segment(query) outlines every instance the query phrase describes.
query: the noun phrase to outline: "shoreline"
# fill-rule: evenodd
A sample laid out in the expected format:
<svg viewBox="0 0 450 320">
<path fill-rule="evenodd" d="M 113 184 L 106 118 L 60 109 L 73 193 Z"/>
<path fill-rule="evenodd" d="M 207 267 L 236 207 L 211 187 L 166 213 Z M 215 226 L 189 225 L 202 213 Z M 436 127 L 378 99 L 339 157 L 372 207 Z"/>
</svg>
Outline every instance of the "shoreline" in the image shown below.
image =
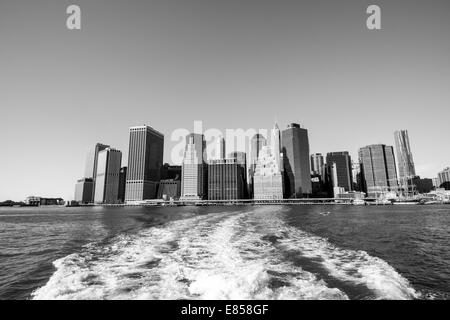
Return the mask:
<svg viewBox="0 0 450 320">
<path fill-rule="evenodd" d="M 154 200 L 156 199 L 137 202 L 110 204 L 93 203 L 89 204 L 85 204 L 71 203 L 63 205 L 20 206 L 0 206 L 0 208 L 58 208 L 69 207 L 73 208 L 82 207 L 175 207 L 198 206 L 224 206 L 229 207 L 233 206 L 237 207 L 248 206 L 260 206 L 264 205 L 281 206 L 286 205 L 293 206 L 304 205 L 313 206 L 317 205 L 328 206 L 334 205 L 355 206 L 401 206 L 422 205 L 431 206 L 450 205 L 450 202 L 439 202 L 421 203 L 418 201 L 377 201 L 371 200 L 353 203 L 353 199 L 312 199 L 307 199 L 258 200 L 257 200 L 252 199 L 236 200 L 180 200 L 174 201 Z"/>
<path fill-rule="evenodd" d="M 368 206 L 376 206 L 419 205 L 441 205 L 450 204 L 450 203 L 427 203 L 423 204 L 418 201 L 379 201 L 373 200 L 365 201 L 362 203 L 353 203 L 353 199 L 296 199 L 262 200 L 247 199 L 243 200 L 179 200 L 175 201 L 151 200 L 118 204 L 90 204 L 68 205 L 66 207 L 95 207 L 99 206 L 106 207 L 162 207 L 195 206 L 248 206 L 271 205 L 279 206 L 280 205 L 335 205 Z"/>
</svg>

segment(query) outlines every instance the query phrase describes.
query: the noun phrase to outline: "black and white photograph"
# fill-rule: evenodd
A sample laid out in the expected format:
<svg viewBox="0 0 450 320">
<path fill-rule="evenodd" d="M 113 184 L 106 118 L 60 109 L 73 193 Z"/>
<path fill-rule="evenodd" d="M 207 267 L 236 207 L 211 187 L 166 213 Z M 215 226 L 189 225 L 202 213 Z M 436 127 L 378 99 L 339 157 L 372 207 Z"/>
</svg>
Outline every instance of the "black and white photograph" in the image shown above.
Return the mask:
<svg viewBox="0 0 450 320">
<path fill-rule="evenodd" d="M 0 0 L 0 271 L 0 300 L 145 300 L 155 304 L 173 301 L 170 318 L 222 318 L 278 316 L 275 299 L 299 310 L 304 300 L 450 300 L 450 2 L 446 0 L 57 0 Z"/>
</svg>

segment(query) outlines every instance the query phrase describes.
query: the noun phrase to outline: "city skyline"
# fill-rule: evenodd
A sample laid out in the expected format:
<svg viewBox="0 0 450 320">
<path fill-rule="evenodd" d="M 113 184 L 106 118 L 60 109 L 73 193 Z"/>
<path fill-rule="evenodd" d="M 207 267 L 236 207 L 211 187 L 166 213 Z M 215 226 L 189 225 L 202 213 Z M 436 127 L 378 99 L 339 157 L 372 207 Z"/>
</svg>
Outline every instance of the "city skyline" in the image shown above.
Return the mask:
<svg viewBox="0 0 450 320">
<path fill-rule="evenodd" d="M 149 126 L 131 127 L 129 149 L 132 156 L 130 171 L 127 167 L 121 167 L 121 151 L 112 149 L 98 142 L 88 154 L 86 162 L 86 177 L 77 180 L 75 187 L 75 201 L 83 203 L 90 202 L 112 204 L 120 203 L 137 204 L 150 199 L 166 199 L 196 200 L 279 199 L 308 198 L 333 194 L 333 197 L 356 196 L 378 197 L 392 191 L 402 198 L 405 193 L 412 194 L 416 191 L 427 192 L 431 191 L 432 179 L 409 174 L 409 188 L 404 183 L 404 173 L 397 170 L 398 160 L 405 156 L 400 152 L 395 157 L 393 146 L 382 144 L 372 144 L 358 149 L 358 166 L 352 161 L 348 151 L 328 152 L 325 163 L 322 154 L 310 154 L 308 130 L 295 123 L 290 123 L 282 132 L 276 121 L 270 135 L 269 146 L 265 146 L 267 139 L 260 133 L 244 136 L 246 151 L 233 151 L 226 156 L 227 142 L 221 133 L 215 132 L 216 136 L 208 148 L 204 133 L 189 133 L 185 137 L 182 165 L 178 166 L 162 162 L 162 152 L 164 148 L 164 135 Z M 394 131 L 397 149 L 401 151 L 398 145 L 403 145 L 411 162 L 413 157 L 410 148 L 407 130 Z M 259 141 L 262 141 L 261 156 L 256 157 L 255 171 L 247 170 L 246 157 L 259 151 Z M 94 201 L 85 200 L 86 190 L 92 190 L 91 180 L 97 185 Z M 109 154 L 112 150 L 120 156 L 110 164 Z M 317 178 L 318 165 L 324 169 L 324 173 Z M 90 178 L 91 172 L 97 170 L 97 163 L 99 168 L 95 179 Z M 247 189 L 247 180 L 252 181 L 251 188 Z M 399 140 L 399 132 L 403 133 L 403 138 Z M 241 140 L 239 135 L 230 138 Z M 442 182 L 450 181 L 446 178 L 441 178 Z M 109 196 L 103 196 L 107 189 Z"/>
<path fill-rule="evenodd" d="M 77 184 L 81 181 L 87 179 L 92 179 L 92 175 L 88 175 L 88 171 L 96 170 L 97 157 L 94 155 L 110 149 L 117 151 L 123 154 L 123 150 L 113 149 L 108 145 L 101 142 L 97 142 L 94 147 L 88 148 L 83 165 L 85 175 L 82 175 L 76 179 Z M 215 161 L 218 148 L 222 148 L 221 155 L 224 155 L 227 147 L 226 140 L 220 133 L 217 139 L 214 138 L 207 142 L 204 149 L 206 153 L 205 165 L 207 166 L 210 161 Z M 358 148 L 355 158 L 358 159 L 358 155 L 362 149 L 373 146 L 382 145 L 386 145 L 392 149 L 392 155 L 394 158 L 396 163 L 395 168 L 399 184 L 401 179 L 400 173 L 397 169 L 398 165 L 398 154 L 394 152 L 394 147 L 388 144 L 382 143 L 375 143 L 366 146 Z M 141 128 L 146 128 L 160 135 L 164 138 L 164 134 L 147 125 L 129 127 L 130 132 Z M 239 150 L 230 150 L 230 151 L 225 154 L 239 153 L 247 154 L 249 157 L 252 153 L 251 144 L 252 139 L 249 140 L 247 153 Z M 424 176 L 416 174 L 422 178 L 429 178 L 433 179 L 438 178 L 438 175 L 450 166 L 445 166 L 432 176 Z M 270 133 L 265 136 L 264 134 L 258 133 L 269 145 L 273 143 Z M 328 155 L 333 154 L 348 153 L 351 158 L 352 152 L 350 151 L 332 151 L 324 153 Z M 393 135 L 394 139 L 392 145 L 394 145 L 397 133 L 405 131 L 407 135 L 409 131 L 404 129 L 394 130 Z M 122 169 L 128 167 L 128 158 L 123 158 L 121 165 Z M 179 162 L 173 163 L 164 159 L 163 163 L 171 165 L 182 165 L 182 160 Z M 311 166 L 311 174 L 312 172 L 311 157 L 322 153 L 310 153 L 308 159 Z M 288 129 L 292 127 L 296 123 L 290 123 L 285 127 Z M 42 196 L 38 193 L 34 193 L 33 194 L 29 194 L 26 196 Z M 95 192 L 95 177 L 93 180 L 93 192 Z M 74 199 L 72 189 L 72 197 L 65 198 L 66 200 L 70 200 Z M 166 142 L 163 138 L 163 150 Z M 325 161 L 325 169 L 329 162 Z M 280 137 L 282 132 L 287 130 L 280 130 Z M 16 200 L 12 199 L 10 200 L 19 201 L 24 199 Z M 94 193 L 91 199 L 95 198 Z M 6 199 L 0 199 L 2 202 Z M 274 129 L 269 129 L 268 132 Z M 357 181 L 351 180 L 355 183 Z M 207 130 L 210 128 L 204 128 Z M 410 143 L 408 138 L 408 144 Z"/>
<path fill-rule="evenodd" d="M 2 70 L 0 104 L 4 113 L 0 127 L 1 167 L 6 168 L 0 193 L 0 199 L 21 201 L 30 195 L 73 198 L 73 182 L 82 177 L 86 150 L 98 142 L 110 144 L 123 152 L 124 166 L 128 157 L 128 128 L 146 122 L 166 135 L 164 162 L 169 162 L 171 148 L 180 141 L 170 141 L 170 132 L 184 127 L 191 132 L 194 120 L 203 120 L 205 127 L 224 129 L 231 125 L 236 128 L 271 127 L 275 116 L 283 128 L 292 121 L 299 122 L 309 131 L 310 153 L 323 153 L 345 150 L 356 160 L 358 148 L 371 144 L 394 145 L 393 131 L 408 129 L 416 172 L 419 176 L 432 178 L 450 164 L 450 149 L 443 147 L 450 132 L 448 124 L 450 93 L 447 88 L 450 82 L 449 1 L 435 1 L 432 6 L 414 1 L 399 1 L 382 4 L 383 30 L 371 32 L 364 26 L 367 3 L 359 1 L 335 2 L 272 2 L 244 3 L 237 1 L 215 3 L 176 1 L 77 1 L 83 11 L 83 29 L 69 32 L 64 24 L 66 3 L 54 0 L 30 2 L 20 1 L 2 1 L 0 13 L 0 66 Z"/>
</svg>

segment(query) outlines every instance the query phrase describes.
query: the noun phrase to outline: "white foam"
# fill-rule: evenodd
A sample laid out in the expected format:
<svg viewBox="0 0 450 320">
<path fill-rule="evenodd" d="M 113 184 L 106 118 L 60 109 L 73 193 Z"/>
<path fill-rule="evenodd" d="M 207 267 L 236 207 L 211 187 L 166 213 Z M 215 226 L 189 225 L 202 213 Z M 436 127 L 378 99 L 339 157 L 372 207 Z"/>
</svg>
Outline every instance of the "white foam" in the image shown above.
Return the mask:
<svg viewBox="0 0 450 320">
<path fill-rule="evenodd" d="M 318 237 L 286 224 L 280 219 L 271 219 L 269 223 L 265 223 L 265 228 L 276 235 L 280 236 L 280 246 L 292 251 L 303 257 L 312 258 L 320 262 L 329 271 L 330 275 L 338 279 L 360 285 L 364 285 L 373 292 L 376 298 L 381 299 L 410 299 L 419 298 L 420 294 L 409 284 L 408 280 L 403 277 L 391 266 L 385 261 L 379 258 L 371 256 L 364 251 L 358 250 L 348 250 L 337 247 L 324 238 Z"/>
<path fill-rule="evenodd" d="M 345 250 L 334 247 L 324 239 L 310 235 L 284 223 L 282 210 L 271 211 L 270 207 L 255 207 L 254 211 L 235 213 L 220 212 L 171 222 L 165 225 L 146 229 L 134 235 L 119 235 L 108 244 L 90 244 L 80 252 L 55 261 L 56 270 L 46 285 L 32 293 L 33 299 L 348 299 L 347 294 L 338 288 L 334 288 L 314 274 L 305 270 L 283 256 L 282 247 L 288 250 L 298 250 L 298 254 L 311 257 L 322 257 L 324 265 L 334 277 L 367 285 L 380 298 L 407 298 L 414 291 L 396 271 L 382 260 L 370 256 L 363 252 Z M 267 235 L 276 235 L 276 243 L 268 242 Z"/>
</svg>

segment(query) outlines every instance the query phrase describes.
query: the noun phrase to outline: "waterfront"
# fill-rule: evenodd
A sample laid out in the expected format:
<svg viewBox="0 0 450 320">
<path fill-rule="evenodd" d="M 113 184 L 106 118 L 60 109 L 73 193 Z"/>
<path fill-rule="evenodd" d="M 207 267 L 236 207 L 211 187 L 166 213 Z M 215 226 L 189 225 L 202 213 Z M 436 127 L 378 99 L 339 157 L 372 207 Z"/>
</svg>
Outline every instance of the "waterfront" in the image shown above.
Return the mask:
<svg viewBox="0 0 450 320">
<path fill-rule="evenodd" d="M 450 299 L 450 206 L 340 206 L 336 205 L 294 206 L 267 206 L 158 207 L 0 208 L 0 299 L 209 299 Z"/>
</svg>

